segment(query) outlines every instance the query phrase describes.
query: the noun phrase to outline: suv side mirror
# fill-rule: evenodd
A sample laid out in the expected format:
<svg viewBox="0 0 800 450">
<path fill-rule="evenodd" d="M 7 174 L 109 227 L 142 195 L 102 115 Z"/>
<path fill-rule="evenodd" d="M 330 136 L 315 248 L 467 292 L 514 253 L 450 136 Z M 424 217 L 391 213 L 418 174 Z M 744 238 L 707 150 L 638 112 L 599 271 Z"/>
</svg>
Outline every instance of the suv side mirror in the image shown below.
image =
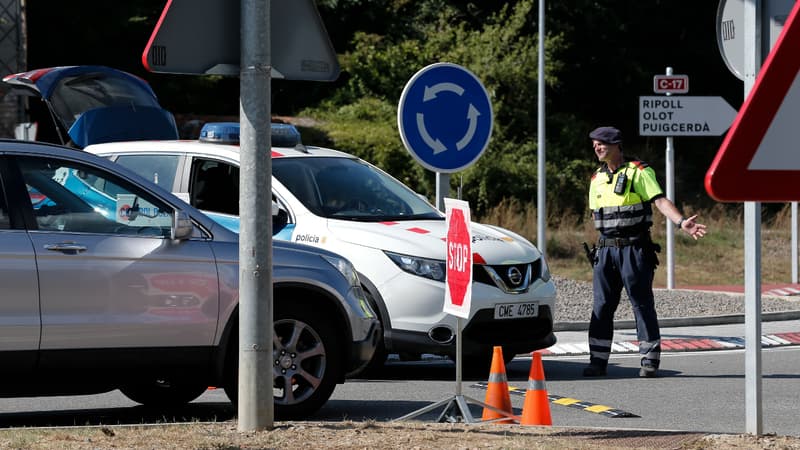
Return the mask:
<svg viewBox="0 0 800 450">
<path fill-rule="evenodd" d="M 171 228 L 171 240 L 185 240 L 191 237 L 193 230 L 193 225 L 187 212 L 182 210 L 176 210 L 173 214 Z"/>
</svg>

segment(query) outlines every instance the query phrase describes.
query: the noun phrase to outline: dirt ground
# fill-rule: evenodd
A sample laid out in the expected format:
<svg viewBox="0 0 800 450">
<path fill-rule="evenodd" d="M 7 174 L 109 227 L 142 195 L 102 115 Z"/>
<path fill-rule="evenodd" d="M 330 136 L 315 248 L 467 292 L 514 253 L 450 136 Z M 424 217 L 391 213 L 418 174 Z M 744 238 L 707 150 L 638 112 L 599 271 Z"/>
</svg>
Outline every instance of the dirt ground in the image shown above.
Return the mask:
<svg viewBox="0 0 800 450">
<path fill-rule="evenodd" d="M 374 449 L 561 449 L 684 449 L 688 450 L 723 449 L 773 449 L 800 450 L 800 437 L 736 435 L 714 435 L 669 431 L 589 429 L 491 424 L 463 424 L 408 422 L 377 423 L 378 422 L 276 422 L 273 429 L 256 432 L 239 432 L 234 422 L 144 426 L 107 426 L 72 428 L 20 428 L 0 430 L 0 448 L 33 450 L 44 449 L 214 449 L 301 449 L 305 450 Z"/>
</svg>

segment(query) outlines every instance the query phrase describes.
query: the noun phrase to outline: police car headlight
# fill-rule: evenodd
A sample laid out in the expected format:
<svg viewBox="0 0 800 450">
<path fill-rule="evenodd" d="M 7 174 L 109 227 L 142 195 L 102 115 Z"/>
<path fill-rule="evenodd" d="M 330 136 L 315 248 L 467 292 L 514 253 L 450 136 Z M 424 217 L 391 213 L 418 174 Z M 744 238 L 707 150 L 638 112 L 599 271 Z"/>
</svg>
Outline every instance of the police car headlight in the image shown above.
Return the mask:
<svg viewBox="0 0 800 450">
<path fill-rule="evenodd" d="M 429 259 L 393 253 L 389 252 L 384 252 L 398 267 L 407 272 L 419 276 L 439 281 L 444 281 L 446 272 L 445 261 Z"/>
<path fill-rule="evenodd" d="M 343 258 L 324 255 L 326 256 L 321 256 L 337 269 L 347 280 L 351 286 L 360 288 L 360 281 L 354 266 L 350 262 Z"/>
</svg>

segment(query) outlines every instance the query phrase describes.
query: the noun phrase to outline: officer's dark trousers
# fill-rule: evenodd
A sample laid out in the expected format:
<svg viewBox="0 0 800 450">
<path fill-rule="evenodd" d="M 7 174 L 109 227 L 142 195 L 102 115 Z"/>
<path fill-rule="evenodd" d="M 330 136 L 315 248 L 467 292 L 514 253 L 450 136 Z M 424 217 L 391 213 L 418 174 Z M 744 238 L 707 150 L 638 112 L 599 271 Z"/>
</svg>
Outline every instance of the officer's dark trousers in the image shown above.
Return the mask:
<svg viewBox="0 0 800 450">
<path fill-rule="evenodd" d="M 660 334 L 652 287 L 653 278 L 657 260 L 653 249 L 646 245 L 628 245 L 621 247 L 599 247 L 597 253 L 593 276 L 593 289 L 594 293 L 593 310 L 589 330 L 590 364 L 602 367 L 607 367 L 613 339 L 613 318 L 620 301 L 622 288 L 625 288 L 633 308 L 642 363 L 648 362 L 658 368 L 660 360 Z"/>
</svg>

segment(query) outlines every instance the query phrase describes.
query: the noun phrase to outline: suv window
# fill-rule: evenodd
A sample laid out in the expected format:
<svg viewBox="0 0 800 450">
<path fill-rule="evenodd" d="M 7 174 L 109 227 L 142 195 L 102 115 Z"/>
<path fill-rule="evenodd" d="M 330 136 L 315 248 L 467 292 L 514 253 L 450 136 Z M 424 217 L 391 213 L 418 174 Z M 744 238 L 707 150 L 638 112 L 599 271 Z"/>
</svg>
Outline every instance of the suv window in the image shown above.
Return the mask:
<svg viewBox="0 0 800 450">
<path fill-rule="evenodd" d="M 174 190 L 174 182 L 180 155 L 123 155 L 118 157 L 115 161 L 131 170 L 146 179 L 170 191 Z"/>
<path fill-rule="evenodd" d="M 166 237 L 170 236 L 172 219 L 170 208 L 148 194 L 100 170 L 69 161 L 35 158 L 19 158 L 19 167 L 27 188 L 39 230 L 121 234 Z"/>
</svg>

